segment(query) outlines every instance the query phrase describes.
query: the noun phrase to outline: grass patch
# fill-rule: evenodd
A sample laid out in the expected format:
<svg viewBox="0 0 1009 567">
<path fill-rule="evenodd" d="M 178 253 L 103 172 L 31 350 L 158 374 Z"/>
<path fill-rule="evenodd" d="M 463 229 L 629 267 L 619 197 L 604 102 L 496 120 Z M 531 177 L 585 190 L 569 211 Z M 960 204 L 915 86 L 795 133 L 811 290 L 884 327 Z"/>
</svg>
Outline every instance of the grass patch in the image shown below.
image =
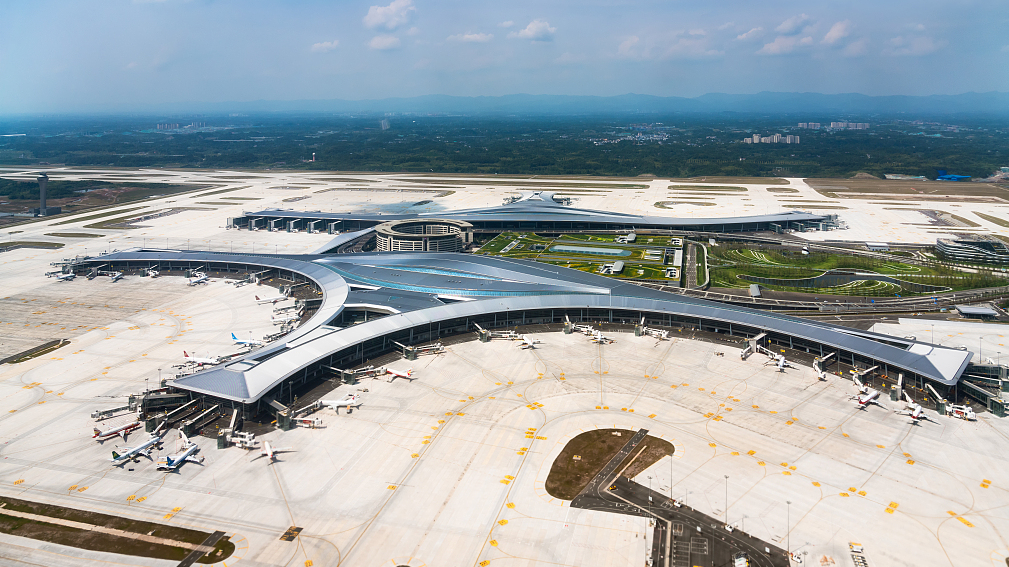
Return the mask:
<svg viewBox="0 0 1009 567">
<path fill-rule="evenodd" d="M 10 250 L 20 248 L 53 249 L 65 247 L 63 243 L 32 241 L 12 241 L 5 243 L 0 243 L 0 250 Z"/>
<path fill-rule="evenodd" d="M 634 431 L 623 429 L 599 429 L 580 434 L 569 441 L 553 463 L 545 483 L 545 490 L 553 497 L 565 500 L 573 500 L 619 451 L 634 434 Z M 673 445 L 667 441 L 651 436 L 646 436 L 629 460 L 636 454 L 641 453 L 623 474 L 630 479 L 643 471 L 663 457 L 672 455 L 674 451 Z"/>
<path fill-rule="evenodd" d="M 244 197 L 238 197 L 228 196 L 226 197 L 222 197 L 222 199 L 229 200 L 252 201 L 250 200 L 262 200 L 262 198 Z"/>
<path fill-rule="evenodd" d="M 654 203 L 654 207 L 664 209 L 675 209 L 679 205 L 713 206 L 717 203 L 701 201 L 661 201 Z"/>
<path fill-rule="evenodd" d="M 120 214 L 132 212 L 144 209 L 146 207 L 136 207 L 128 209 L 113 211 L 108 211 L 103 213 L 99 213 L 83 217 L 74 218 L 56 223 L 53 226 L 89 221 L 110 216 Z"/>
<path fill-rule="evenodd" d="M 718 176 L 705 176 L 700 177 L 673 179 L 669 180 L 675 182 L 714 183 L 757 184 L 766 185 L 788 185 L 789 183 L 787 179 L 775 177 L 740 177 Z"/>
<path fill-rule="evenodd" d="M 976 211 L 973 211 L 973 214 L 987 221 L 998 225 L 1004 227 L 1009 228 L 1009 222 L 1001 218 L 991 215 Z"/>
<path fill-rule="evenodd" d="M 100 234 L 85 233 L 63 232 L 58 232 L 54 233 L 45 233 L 46 236 L 56 237 L 77 238 L 102 238 L 106 235 Z"/>
<path fill-rule="evenodd" d="M 248 188 L 248 186 L 241 186 L 243 187 L 227 188 L 200 194 L 196 195 L 190 198 L 200 198 L 213 195 L 236 191 L 242 189 Z"/>
<path fill-rule="evenodd" d="M 689 190 L 694 191 L 715 191 L 738 192 L 748 192 L 747 188 L 735 186 L 719 186 L 697 185 L 669 185 L 667 190 L 680 191 L 685 191 Z"/>
</svg>

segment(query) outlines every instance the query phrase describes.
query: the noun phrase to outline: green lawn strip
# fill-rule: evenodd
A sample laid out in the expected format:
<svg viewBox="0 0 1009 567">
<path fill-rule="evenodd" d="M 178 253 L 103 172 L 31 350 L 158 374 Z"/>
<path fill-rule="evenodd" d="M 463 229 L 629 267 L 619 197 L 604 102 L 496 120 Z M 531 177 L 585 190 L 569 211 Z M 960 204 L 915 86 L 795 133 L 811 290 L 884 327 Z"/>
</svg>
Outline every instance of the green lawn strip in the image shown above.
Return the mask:
<svg viewBox="0 0 1009 567">
<path fill-rule="evenodd" d="M 975 215 L 985 220 L 993 223 L 1003 227 L 1009 228 L 1009 222 L 1001 218 L 991 215 L 977 211 L 972 211 L 974 215 Z"/>
<path fill-rule="evenodd" d="M 56 237 L 77 238 L 102 238 L 106 235 L 100 234 L 84 233 L 62 232 L 58 232 L 54 233 L 45 233 L 46 236 Z"/>
</svg>

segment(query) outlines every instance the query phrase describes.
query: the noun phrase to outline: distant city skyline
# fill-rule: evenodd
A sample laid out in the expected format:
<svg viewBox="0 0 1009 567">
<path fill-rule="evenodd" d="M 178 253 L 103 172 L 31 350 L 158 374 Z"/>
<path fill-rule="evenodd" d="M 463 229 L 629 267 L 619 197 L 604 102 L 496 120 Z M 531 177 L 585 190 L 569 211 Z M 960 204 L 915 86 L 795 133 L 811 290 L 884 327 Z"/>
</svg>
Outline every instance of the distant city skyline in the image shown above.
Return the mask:
<svg viewBox="0 0 1009 567">
<path fill-rule="evenodd" d="M 96 2 L 42 0 L 6 6 L 0 25 L 0 113 L 132 110 L 167 104 L 270 100 L 376 99 L 424 95 L 495 96 L 520 93 L 611 96 L 628 93 L 692 97 L 708 93 L 804 92 L 921 95 L 1009 90 L 1009 4 L 1001 0 L 852 2 L 724 0 L 717 5 L 652 1 L 464 2 L 460 0 L 390 0 L 351 2 L 127 0 Z"/>
</svg>

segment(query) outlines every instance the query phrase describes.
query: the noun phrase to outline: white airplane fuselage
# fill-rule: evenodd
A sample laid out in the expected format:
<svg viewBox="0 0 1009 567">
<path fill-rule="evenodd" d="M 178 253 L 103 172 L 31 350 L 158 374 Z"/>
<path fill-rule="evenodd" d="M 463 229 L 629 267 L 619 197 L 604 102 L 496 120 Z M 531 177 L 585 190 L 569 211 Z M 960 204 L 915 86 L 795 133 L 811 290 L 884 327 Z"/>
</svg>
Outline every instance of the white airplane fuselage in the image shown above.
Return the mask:
<svg viewBox="0 0 1009 567">
<path fill-rule="evenodd" d="M 115 464 L 121 464 L 130 460 L 135 456 L 141 454 L 149 456 L 150 451 L 149 448 L 155 446 L 161 442 L 162 438 L 154 434 L 150 439 L 137 447 L 129 448 L 122 454 L 118 454 L 113 450 L 113 458 L 109 460 Z"/>
<path fill-rule="evenodd" d="M 94 428 L 93 438 L 103 440 L 114 435 L 120 435 L 125 441 L 126 434 L 140 426 L 140 421 L 134 421 L 134 422 L 117 427 L 102 431 L 97 428 Z"/>
</svg>

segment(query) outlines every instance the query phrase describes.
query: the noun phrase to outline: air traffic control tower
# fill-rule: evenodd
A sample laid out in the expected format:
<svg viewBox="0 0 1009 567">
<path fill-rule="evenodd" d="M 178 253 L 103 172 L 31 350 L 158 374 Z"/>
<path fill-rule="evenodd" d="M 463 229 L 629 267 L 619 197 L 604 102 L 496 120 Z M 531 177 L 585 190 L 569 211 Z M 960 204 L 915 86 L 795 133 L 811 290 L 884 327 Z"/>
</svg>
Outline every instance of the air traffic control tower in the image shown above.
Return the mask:
<svg viewBox="0 0 1009 567">
<path fill-rule="evenodd" d="M 47 207 L 46 199 L 47 197 L 47 188 L 48 178 L 47 174 L 43 173 L 37 177 L 40 190 L 40 207 L 31 211 L 36 216 L 48 216 L 62 213 L 61 207 Z"/>
</svg>

